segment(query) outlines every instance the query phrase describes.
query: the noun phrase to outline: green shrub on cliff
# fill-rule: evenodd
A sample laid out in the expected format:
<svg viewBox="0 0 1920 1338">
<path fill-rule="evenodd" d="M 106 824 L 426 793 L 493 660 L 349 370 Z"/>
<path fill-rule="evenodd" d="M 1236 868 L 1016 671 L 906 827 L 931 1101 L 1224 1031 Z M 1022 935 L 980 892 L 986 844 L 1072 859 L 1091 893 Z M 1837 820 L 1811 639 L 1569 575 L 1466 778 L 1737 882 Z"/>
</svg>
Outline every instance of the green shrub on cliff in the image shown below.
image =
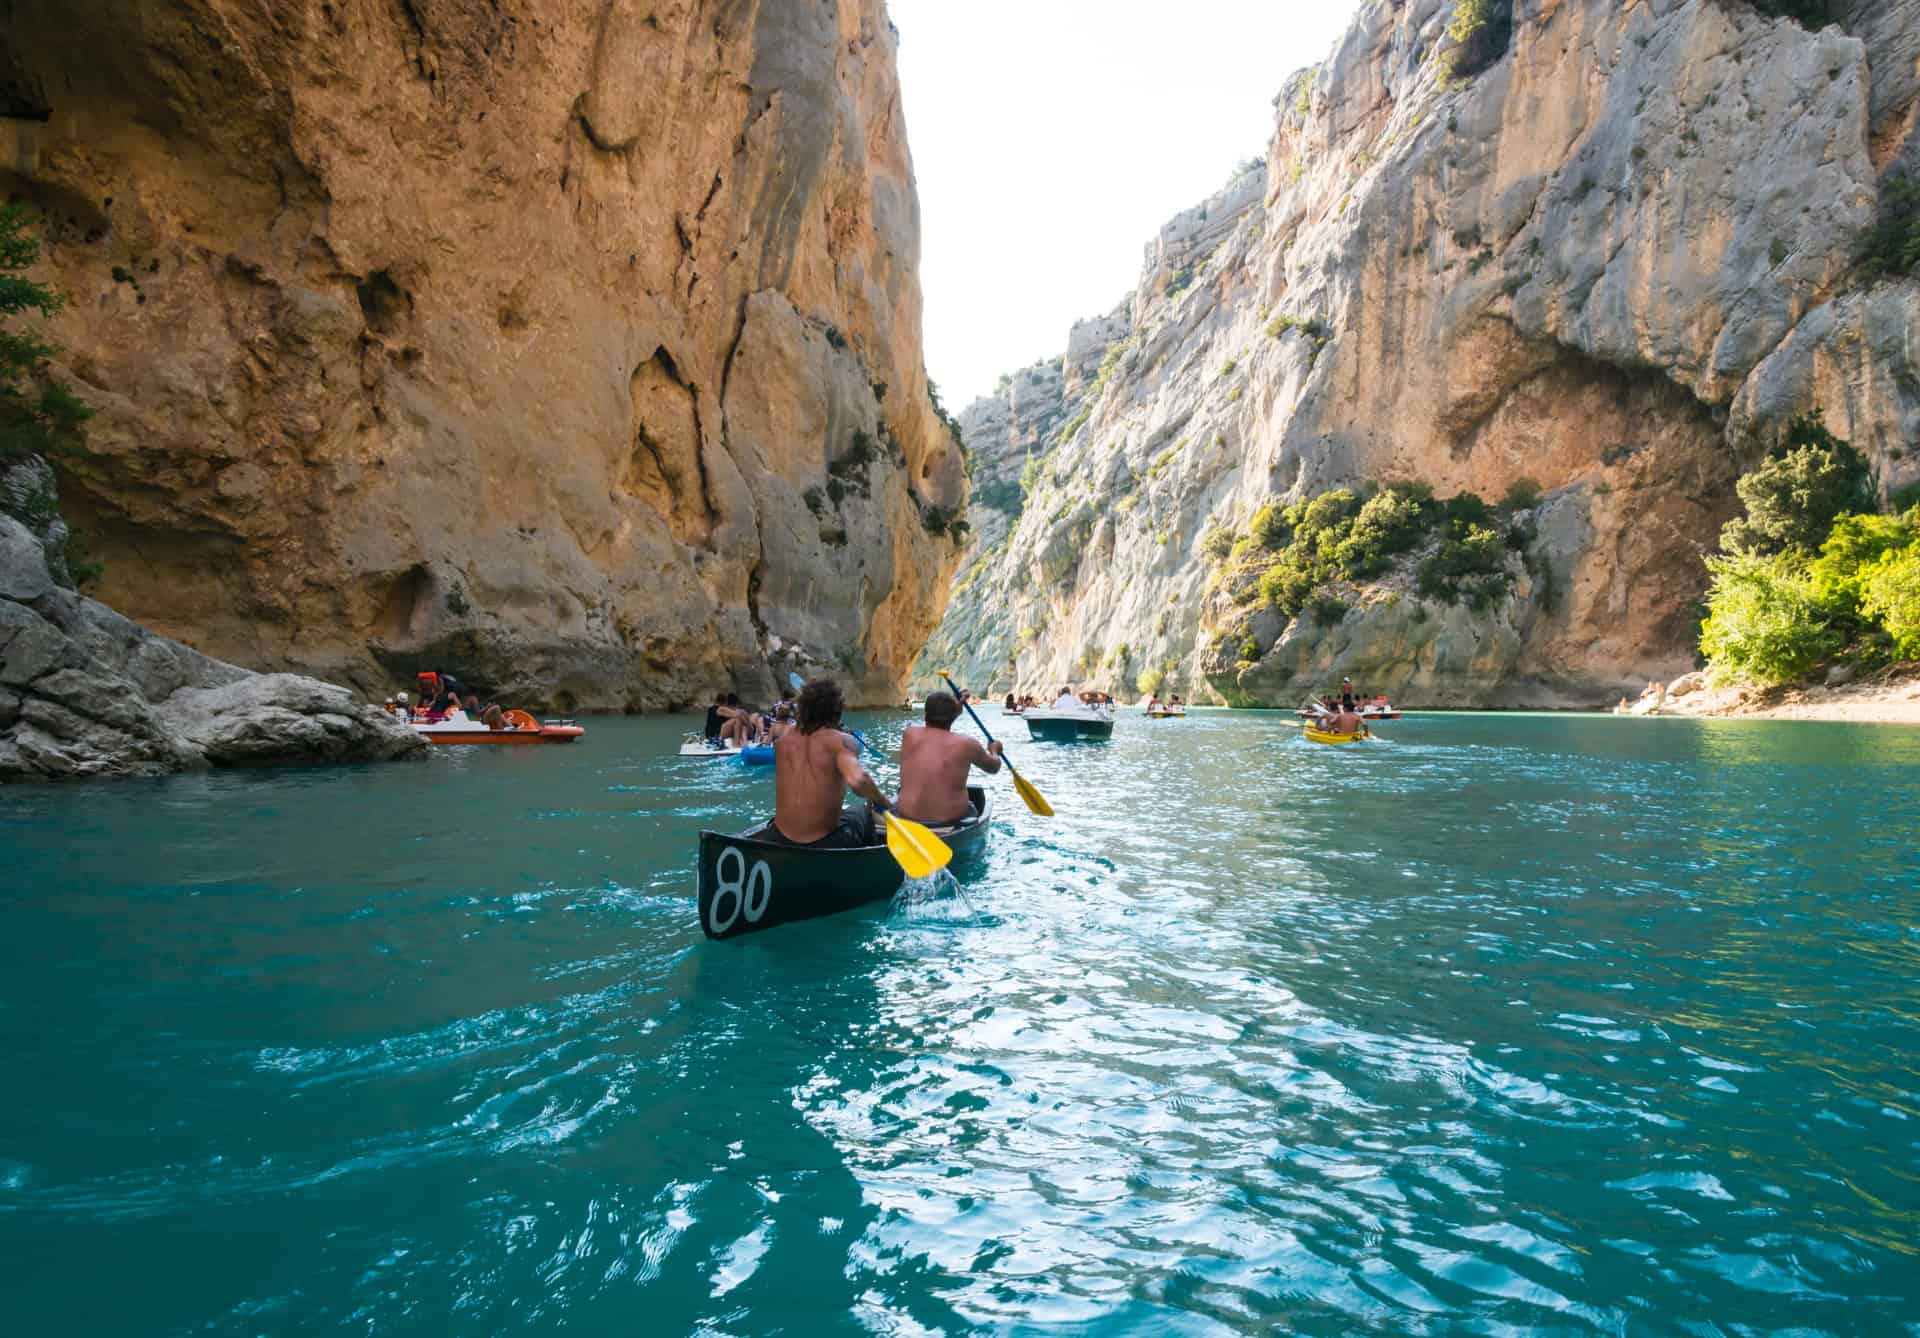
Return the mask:
<svg viewBox="0 0 1920 1338">
<path fill-rule="evenodd" d="M 1507 50 L 1513 27 L 1513 0 L 1457 0 L 1445 32 L 1451 44 L 1441 55 L 1441 76 L 1444 84 L 1455 85 L 1469 81 L 1499 61 Z"/>
<path fill-rule="evenodd" d="M 1894 174 L 1883 183 L 1876 222 L 1864 245 L 1863 263 L 1869 274 L 1906 275 L 1920 265 L 1920 183 L 1903 174 Z"/>
<path fill-rule="evenodd" d="M 1019 487 L 1023 498 L 1037 490 L 1048 467 L 1049 457 L 1044 455 L 1029 456 L 1019 478 Z"/>
<path fill-rule="evenodd" d="M 1200 544 L 1201 553 L 1211 562 L 1221 562 L 1229 557 L 1237 541 L 1237 536 L 1234 531 L 1216 524 L 1211 526 L 1204 532 Z"/>
<path fill-rule="evenodd" d="M 1268 502 L 1256 512 L 1249 525 L 1249 537 L 1254 544 L 1271 551 L 1278 551 L 1285 548 L 1292 538 L 1292 528 L 1286 519 L 1286 508 L 1276 502 Z"/>
<path fill-rule="evenodd" d="M 1288 617 L 1296 616 L 1323 582 L 1332 579 L 1334 574 L 1317 566 L 1309 556 L 1297 549 L 1290 548 L 1261 575 L 1256 588 L 1262 601 Z"/>
<path fill-rule="evenodd" d="M 1420 565 L 1416 588 L 1424 597 L 1445 599 L 1449 602 L 1467 601 L 1475 611 L 1482 611 L 1508 588 L 1511 578 L 1506 566 L 1506 545 L 1499 532 L 1485 525 L 1471 522 L 1458 524 L 1454 532 L 1444 541 L 1436 554 Z"/>
<path fill-rule="evenodd" d="M 1511 579 L 1506 562 L 1507 544 L 1494 525 L 1494 510 L 1473 493 L 1436 503 L 1427 484 L 1398 484 L 1364 499 L 1350 489 L 1336 489 L 1288 506 L 1270 502 L 1256 513 L 1249 525 L 1249 538 L 1231 548 L 1228 561 L 1243 564 L 1263 549 L 1275 555 L 1251 587 L 1266 604 L 1293 618 L 1312 603 L 1331 609 L 1331 598 L 1315 598 L 1323 588 L 1339 580 L 1366 580 L 1386 572 L 1395 557 L 1419 547 L 1438 527 L 1445 532 L 1440 549 L 1420 567 L 1420 587 L 1429 597 L 1470 600 L 1477 609 L 1504 591 Z"/>
<path fill-rule="evenodd" d="M 1374 575 L 1385 569 L 1391 557 L 1415 547 L 1430 527 L 1428 512 L 1411 492 L 1391 488 L 1367 500 L 1355 516 L 1348 533 L 1334 548 L 1332 560 L 1357 575 Z"/>
<path fill-rule="evenodd" d="M 1753 8 L 1766 15 L 1794 19 L 1809 31 L 1816 31 L 1834 21 L 1831 0 L 1748 0 Z"/>
<path fill-rule="evenodd" d="M 0 462 L 28 455 L 54 456 L 77 447 L 91 410 L 48 370 L 48 361 L 59 349 L 34 331 L 15 328 L 14 319 L 32 310 L 47 319 L 63 306 L 61 295 L 25 276 L 40 254 L 38 239 L 28 233 L 29 217 L 24 207 L 16 204 L 0 208 Z"/>
</svg>

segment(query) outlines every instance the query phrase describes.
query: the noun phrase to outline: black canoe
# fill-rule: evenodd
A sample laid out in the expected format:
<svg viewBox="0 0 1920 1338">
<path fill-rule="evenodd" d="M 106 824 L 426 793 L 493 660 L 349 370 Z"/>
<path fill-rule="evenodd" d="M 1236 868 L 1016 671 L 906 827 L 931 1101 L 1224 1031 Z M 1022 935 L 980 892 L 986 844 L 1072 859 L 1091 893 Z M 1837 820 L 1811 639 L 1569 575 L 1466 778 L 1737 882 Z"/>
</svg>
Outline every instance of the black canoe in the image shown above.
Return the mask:
<svg viewBox="0 0 1920 1338">
<path fill-rule="evenodd" d="M 698 862 L 698 908 L 701 925 L 708 938 L 729 938 L 790 922 L 833 914 L 894 896 L 904 880 L 903 872 L 884 844 L 853 849 L 812 850 L 761 840 L 767 823 L 738 835 L 701 832 Z M 954 851 L 956 864 L 983 845 L 991 819 L 990 801 L 983 787 L 969 787 L 968 793 L 978 816 L 959 828 L 932 828 Z"/>
</svg>

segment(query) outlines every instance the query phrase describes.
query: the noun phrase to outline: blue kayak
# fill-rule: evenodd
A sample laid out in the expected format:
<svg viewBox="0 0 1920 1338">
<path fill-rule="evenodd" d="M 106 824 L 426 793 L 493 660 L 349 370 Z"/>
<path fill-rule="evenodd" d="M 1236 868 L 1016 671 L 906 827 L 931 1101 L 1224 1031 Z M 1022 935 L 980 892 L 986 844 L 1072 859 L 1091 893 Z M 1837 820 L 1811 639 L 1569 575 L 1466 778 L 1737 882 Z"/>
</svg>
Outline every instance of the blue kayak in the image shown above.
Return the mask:
<svg viewBox="0 0 1920 1338">
<path fill-rule="evenodd" d="M 740 759 L 745 766 L 772 766 L 775 761 L 775 750 L 771 744 L 745 747 L 739 751 Z"/>
</svg>

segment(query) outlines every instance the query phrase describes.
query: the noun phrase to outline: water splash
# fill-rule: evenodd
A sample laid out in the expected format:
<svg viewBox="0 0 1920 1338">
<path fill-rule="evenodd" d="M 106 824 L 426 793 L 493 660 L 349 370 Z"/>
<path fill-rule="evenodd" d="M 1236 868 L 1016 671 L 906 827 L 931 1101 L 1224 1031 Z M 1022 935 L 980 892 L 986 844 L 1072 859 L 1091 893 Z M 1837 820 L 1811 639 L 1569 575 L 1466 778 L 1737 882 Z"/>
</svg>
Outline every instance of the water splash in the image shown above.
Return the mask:
<svg viewBox="0 0 1920 1338">
<path fill-rule="evenodd" d="M 924 878 L 907 878 L 896 893 L 888 911 L 888 919 L 898 921 L 910 921 L 917 924 L 942 923 L 975 924 L 984 922 L 985 918 L 973 904 L 950 871 L 941 869 Z"/>
</svg>

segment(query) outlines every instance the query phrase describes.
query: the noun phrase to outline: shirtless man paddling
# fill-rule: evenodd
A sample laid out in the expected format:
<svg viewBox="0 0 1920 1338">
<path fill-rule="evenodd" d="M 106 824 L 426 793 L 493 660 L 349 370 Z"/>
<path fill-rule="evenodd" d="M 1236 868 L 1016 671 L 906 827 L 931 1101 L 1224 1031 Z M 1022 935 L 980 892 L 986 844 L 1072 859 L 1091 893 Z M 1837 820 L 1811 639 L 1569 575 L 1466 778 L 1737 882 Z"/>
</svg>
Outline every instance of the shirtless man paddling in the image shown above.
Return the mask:
<svg viewBox="0 0 1920 1338">
<path fill-rule="evenodd" d="M 901 816 L 930 827 L 949 826 L 970 816 L 972 809 L 966 786 L 973 766 L 993 775 L 1001 771 L 1001 747 L 997 741 L 984 747 L 972 738 L 953 734 L 950 728 L 961 712 L 960 702 L 946 691 L 935 691 L 925 701 L 925 725 L 906 729 L 900 751 L 901 782 L 898 805 Z"/>
<path fill-rule="evenodd" d="M 808 681 L 799 696 L 796 727 L 775 741 L 776 812 L 766 837 L 789 845 L 825 849 L 841 849 L 880 844 L 870 812 L 842 810 L 843 795 L 849 788 L 883 814 L 893 806 L 858 761 L 856 740 L 839 729 L 844 708 L 840 687 L 829 679 Z"/>
</svg>

